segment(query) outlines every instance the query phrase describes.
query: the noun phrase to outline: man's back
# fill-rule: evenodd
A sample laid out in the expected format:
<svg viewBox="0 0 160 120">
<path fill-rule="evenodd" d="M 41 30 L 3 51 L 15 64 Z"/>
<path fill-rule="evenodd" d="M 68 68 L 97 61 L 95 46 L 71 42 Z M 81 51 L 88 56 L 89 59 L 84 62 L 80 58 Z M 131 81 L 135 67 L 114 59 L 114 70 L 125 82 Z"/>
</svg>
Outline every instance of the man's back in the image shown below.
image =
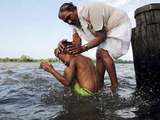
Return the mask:
<svg viewBox="0 0 160 120">
<path fill-rule="evenodd" d="M 79 85 L 82 87 L 87 89 L 93 92 L 95 92 L 99 90 L 99 82 L 97 78 L 96 71 L 95 67 L 91 59 L 82 55 L 79 55 L 75 56 L 74 60 L 76 67 L 76 74 L 75 76 Z"/>
<path fill-rule="evenodd" d="M 94 2 L 92 3 L 83 5 L 78 8 L 78 13 L 80 17 L 83 17 L 91 23 L 94 31 L 102 30 L 101 29 L 102 27 L 106 27 L 105 28 L 107 32 L 111 30 L 121 24 L 125 21 L 129 19 L 128 18 L 127 14 L 123 11 L 119 9 L 112 6 L 111 6 L 105 2 Z"/>
</svg>

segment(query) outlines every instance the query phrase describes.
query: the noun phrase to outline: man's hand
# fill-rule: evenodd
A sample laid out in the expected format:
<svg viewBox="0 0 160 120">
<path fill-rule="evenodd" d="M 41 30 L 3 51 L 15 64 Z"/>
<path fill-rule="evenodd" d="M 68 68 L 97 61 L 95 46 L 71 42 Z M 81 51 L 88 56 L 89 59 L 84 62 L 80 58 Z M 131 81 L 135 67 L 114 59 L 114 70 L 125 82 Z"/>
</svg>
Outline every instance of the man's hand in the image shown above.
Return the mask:
<svg viewBox="0 0 160 120">
<path fill-rule="evenodd" d="M 50 72 L 54 69 L 52 65 L 53 64 L 51 64 L 48 62 L 41 62 L 40 65 L 41 68 L 50 73 L 52 73 Z"/>
<path fill-rule="evenodd" d="M 65 48 L 64 43 L 68 42 L 66 41 L 68 40 L 64 39 L 63 40 L 59 42 L 58 47 L 59 50 L 63 52 Z"/>
<path fill-rule="evenodd" d="M 85 51 L 85 46 L 76 46 L 70 45 L 72 46 L 67 47 L 67 51 L 68 53 L 73 55 L 78 54 L 79 54 Z"/>
</svg>

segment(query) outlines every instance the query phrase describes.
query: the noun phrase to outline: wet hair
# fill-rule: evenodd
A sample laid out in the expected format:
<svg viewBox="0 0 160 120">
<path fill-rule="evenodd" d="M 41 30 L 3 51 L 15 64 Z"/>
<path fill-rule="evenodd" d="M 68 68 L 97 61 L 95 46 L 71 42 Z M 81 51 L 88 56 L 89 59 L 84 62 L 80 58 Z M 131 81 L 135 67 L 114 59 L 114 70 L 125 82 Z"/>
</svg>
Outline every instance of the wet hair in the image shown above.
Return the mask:
<svg viewBox="0 0 160 120">
<path fill-rule="evenodd" d="M 73 44 L 71 43 L 73 42 L 65 41 L 62 43 L 64 47 L 63 54 L 67 54 L 67 47 Z"/>
<path fill-rule="evenodd" d="M 74 3 L 71 2 L 67 3 L 63 3 L 60 8 L 59 11 L 58 17 L 60 18 L 62 12 L 65 11 L 73 11 L 77 9 L 78 8 L 74 5 L 72 4 Z"/>
<path fill-rule="evenodd" d="M 64 54 L 68 54 L 69 55 L 67 51 L 68 50 L 66 50 L 69 45 L 72 45 L 72 42 L 64 41 L 62 43 L 64 47 L 63 51 L 60 50 L 59 47 L 54 50 L 54 53 L 56 57 L 66 65 L 68 66 L 70 64 L 62 60 L 59 56 L 61 53 L 61 55 Z"/>
</svg>

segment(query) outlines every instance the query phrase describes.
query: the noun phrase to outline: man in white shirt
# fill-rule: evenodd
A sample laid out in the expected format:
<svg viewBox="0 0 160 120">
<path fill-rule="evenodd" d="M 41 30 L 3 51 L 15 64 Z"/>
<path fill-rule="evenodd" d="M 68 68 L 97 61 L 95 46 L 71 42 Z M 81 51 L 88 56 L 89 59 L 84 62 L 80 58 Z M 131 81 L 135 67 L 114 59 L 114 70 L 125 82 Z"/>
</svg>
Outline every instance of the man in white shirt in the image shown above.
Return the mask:
<svg viewBox="0 0 160 120">
<path fill-rule="evenodd" d="M 96 68 L 102 87 L 104 84 L 104 79 L 105 70 L 107 70 L 110 78 L 111 80 L 111 88 L 112 92 L 115 92 L 117 87 L 118 87 L 118 83 L 115 66 L 114 61 L 115 60 L 125 54 L 126 54 L 129 48 L 130 41 L 131 37 L 131 26 L 130 21 L 126 13 L 118 9 L 108 5 L 104 2 L 98 2 L 90 4 L 79 7 L 75 6 L 71 3 L 65 3 L 60 7 L 59 14 L 59 18 L 73 27 L 73 42 L 72 40 L 73 45 L 68 48 L 67 52 L 71 54 L 78 54 L 86 51 L 95 47 L 97 47 L 96 60 Z M 81 45 L 81 38 L 89 42 L 85 45 Z M 60 44 L 59 47 L 62 50 L 64 50 L 62 44 Z"/>
</svg>

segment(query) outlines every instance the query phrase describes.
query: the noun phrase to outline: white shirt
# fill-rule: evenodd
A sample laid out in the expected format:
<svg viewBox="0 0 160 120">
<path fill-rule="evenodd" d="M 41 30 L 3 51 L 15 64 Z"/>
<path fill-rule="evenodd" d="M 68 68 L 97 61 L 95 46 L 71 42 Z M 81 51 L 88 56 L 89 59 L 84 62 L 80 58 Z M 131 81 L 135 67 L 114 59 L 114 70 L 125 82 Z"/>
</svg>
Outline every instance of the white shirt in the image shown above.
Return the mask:
<svg viewBox="0 0 160 120">
<path fill-rule="evenodd" d="M 104 27 L 106 31 L 107 37 L 106 41 L 102 43 L 101 44 L 99 48 L 103 48 L 108 50 L 111 52 L 116 52 L 116 47 L 117 46 L 122 49 L 121 50 L 123 54 L 128 50 L 130 41 L 131 31 L 130 21 L 126 13 L 118 9 L 108 5 L 104 2 L 96 2 L 94 3 L 82 6 L 78 8 L 78 15 L 82 28 L 83 29 L 76 28 L 78 27 L 73 27 L 74 31 L 76 31 L 82 39 L 84 39 L 89 42 L 90 41 L 96 38 L 95 37 L 92 33 L 93 32 L 101 30 Z M 117 45 L 122 43 L 120 43 L 120 42 L 125 43 L 120 46 Z M 115 50 L 110 50 L 113 49 L 113 46 Z M 116 42 L 114 41 L 118 41 L 116 45 Z M 114 43 L 114 45 L 111 44 Z"/>
</svg>

